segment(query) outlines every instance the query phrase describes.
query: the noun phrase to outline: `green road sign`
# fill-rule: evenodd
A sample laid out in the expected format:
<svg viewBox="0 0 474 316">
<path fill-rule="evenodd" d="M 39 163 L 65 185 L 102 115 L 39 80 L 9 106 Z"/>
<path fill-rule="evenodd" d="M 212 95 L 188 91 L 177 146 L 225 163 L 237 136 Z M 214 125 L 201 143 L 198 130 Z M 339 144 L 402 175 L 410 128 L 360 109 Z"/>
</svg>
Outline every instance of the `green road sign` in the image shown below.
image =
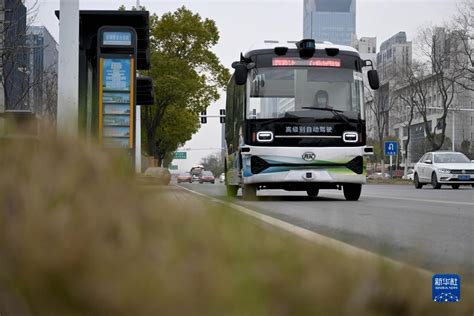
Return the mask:
<svg viewBox="0 0 474 316">
<path fill-rule="evenodd" d="M 178 170 L 178 165 L 171 165 L 169 169 L 170 170 Z"/>
<path fill-rule="evenodd" d="M 183 160 L 187 159 L 187 152 L 175 152 L 174 157 L 174 159 L 183 159 Z"/>
</svg>

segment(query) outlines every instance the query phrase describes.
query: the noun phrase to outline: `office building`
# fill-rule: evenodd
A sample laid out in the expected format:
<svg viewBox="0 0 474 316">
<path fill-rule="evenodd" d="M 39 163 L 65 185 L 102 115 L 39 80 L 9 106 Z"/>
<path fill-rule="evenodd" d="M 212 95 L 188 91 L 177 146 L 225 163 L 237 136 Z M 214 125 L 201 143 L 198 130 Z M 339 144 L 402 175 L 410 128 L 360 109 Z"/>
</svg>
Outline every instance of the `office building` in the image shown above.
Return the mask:
<svg viewBox="0 0 474 316">
<path fill-rule="evenodd" d="M 56 115 L 57 105 L 57 84 L 58 62 L 58 44 L 46 28 L 42 26 L 31 26 L 28 30 L 27 40 L 29 51 L 29 73 L 31 74 L 30 105 L 31 111 L 41 117 L 46 117 L 54 119 Z"/>
<path fill-rule="evenodd" d="M 407 40 L 406 32 L 399 32 L 381 44 L 379 53 L 377 55 L 377 68 L 379 72 L 380 80 L 382 84 L 393 79 L 399 71 L 403 71 L 408 66 L 412 64 L 412 42 Z"/>
<path fill-rule="evenodd" d="M 26 33 L 27 11 L 25 6 L 21 0 L 0 0 L 1 22 L 0 31 L 1 44 L 0 48 L 2 51 L 3 60 L 1 62 L 1 83 L 3 91 L 2 95 L 3 99 L 3 110 L 24 110 L 28 109 L 28 59 L 26 45 Z"/>
<path fill-rule="evenodd" d="M 303 29 L 304 38 L 311 38 L 317 41 L 329 41 L 336 44 L 351 46 L 353 37 L 356 32 L 356 0 L 304 0 L 304 31 Z"/>
</svg>

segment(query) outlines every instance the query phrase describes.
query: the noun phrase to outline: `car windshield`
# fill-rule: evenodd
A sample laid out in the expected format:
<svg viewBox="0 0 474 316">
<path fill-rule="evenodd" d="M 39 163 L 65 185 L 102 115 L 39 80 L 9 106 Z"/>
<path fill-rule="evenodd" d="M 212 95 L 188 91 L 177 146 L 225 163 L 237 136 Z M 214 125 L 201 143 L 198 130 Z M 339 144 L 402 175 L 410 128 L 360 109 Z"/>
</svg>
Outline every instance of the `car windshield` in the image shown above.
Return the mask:
<svg viewBox="0 0 474 316">
<path fill-rule="evenodd" d="M 205 176 L 213 176 L 212 172 L 208 171 L 203 171 L 202 175 Z"/>
<path fill-rule="evenodd" d="M 250 98 L 247 113 L 248 119 L 268 119 L 284 117 L 286 112 L 297 111 L 315 111 L 310 108 L 326 108 L 335 110 L 360 112 L 363 98 L 363 82 L 361 73 L 350 69 L 340 69 L 297 67 L 274 68 L 254 68 L 250 74 Z"/>
<path fill-rule="evenodd" d="M 458 153 L 446 153 L 444 154 L 435 154 L 434 157 L 434 162 L 437 163 L 469 163 L 470 161 L 464 154 Z"/>
</svg>

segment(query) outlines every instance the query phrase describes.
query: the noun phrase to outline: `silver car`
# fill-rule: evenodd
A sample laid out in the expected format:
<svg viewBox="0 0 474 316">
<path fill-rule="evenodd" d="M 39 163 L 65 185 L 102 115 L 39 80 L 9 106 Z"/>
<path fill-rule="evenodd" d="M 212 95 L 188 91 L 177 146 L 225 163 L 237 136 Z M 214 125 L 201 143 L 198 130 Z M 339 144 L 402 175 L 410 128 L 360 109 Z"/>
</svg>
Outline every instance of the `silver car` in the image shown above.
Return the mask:
<svg viewBox="0 0 474 316">
<path fill-rule="evenodd" d="M 406 175 L 402 176 L 402 179 L 406 180 L 410 180 L 413 181 L 414 179 L 414 170 L 412 169 L 408 169 Z"/>
<path fill-rule="evenodd" d="M 450 185 L 454 189 L 458 189 L 462 185 L 470 185 L 474 187 L 474 162 L 463 154 L 458 152 L 428 152 L 416 164 L 414 170 L 414 184 L 417 189 L 421 189 L 424 184 L 431 184 L 434 189 L 440 189 L 442 185 Z"/>
</svg>

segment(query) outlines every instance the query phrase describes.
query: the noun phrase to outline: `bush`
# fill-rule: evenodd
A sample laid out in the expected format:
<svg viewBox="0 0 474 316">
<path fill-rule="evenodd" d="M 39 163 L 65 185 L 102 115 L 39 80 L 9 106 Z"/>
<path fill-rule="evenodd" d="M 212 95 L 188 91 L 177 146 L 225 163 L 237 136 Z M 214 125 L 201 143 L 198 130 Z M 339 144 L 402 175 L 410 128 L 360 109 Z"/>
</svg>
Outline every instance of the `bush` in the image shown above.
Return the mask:
<svg viewBox="0 0 474 316">
<path fill-rule="evenodd" d="M 409 269 L 398 270 L 385 263 L 345 255 L 293 237 L 263 225 L 243 215 L 198 198 L 175 187 L 136 186 L 125 158 L 111 156 L 85 144 L 53 140 L 40 145 L 36 151 L 19 146 L 0 147 L 0 315 L 7 315 L 442 315 L 473 314 L 472 292 L 463 289 L 463 303 L 452 305 L 431 303 L 431 279 Z"/>
</svg>

